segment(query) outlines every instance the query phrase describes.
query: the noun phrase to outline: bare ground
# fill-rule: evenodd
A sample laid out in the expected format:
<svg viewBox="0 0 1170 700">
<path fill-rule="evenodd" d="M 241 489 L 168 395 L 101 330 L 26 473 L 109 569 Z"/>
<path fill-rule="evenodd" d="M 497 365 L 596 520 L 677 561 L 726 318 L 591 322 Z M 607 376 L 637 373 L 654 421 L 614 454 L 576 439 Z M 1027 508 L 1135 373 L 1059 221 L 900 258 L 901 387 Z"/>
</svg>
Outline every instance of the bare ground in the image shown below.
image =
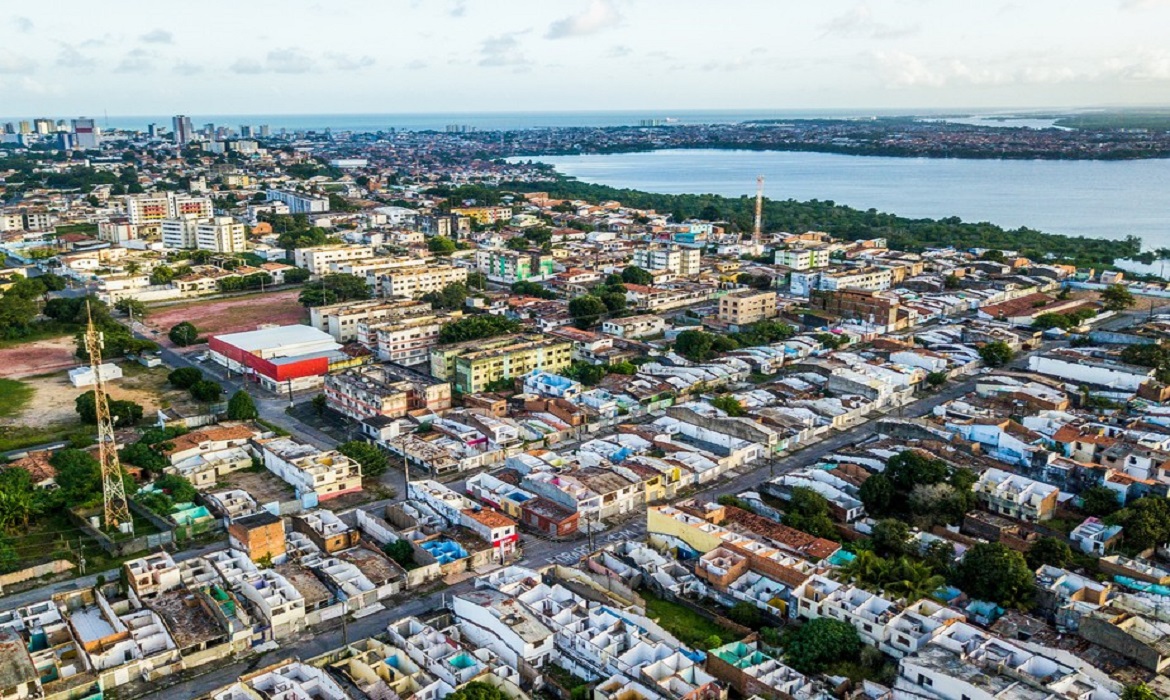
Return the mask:
<svg viewBox="0 0 1170 700">
<path fill-rule="evenodd" d="M 144 323 L 156 331 L 154 340 L 167 347 L 172 347 L 166 335 L 170 328 L 184 320 L 194 324 L 202 336 L 216 334 L 254 330 L 262 324 L 291 325 L 307 320 L 307 313 L 297 300 L 300 290 L 294 289 L 272 293 L 254 294 L 230 298 L 188 302 L 151 308 Z"/>
</svg>

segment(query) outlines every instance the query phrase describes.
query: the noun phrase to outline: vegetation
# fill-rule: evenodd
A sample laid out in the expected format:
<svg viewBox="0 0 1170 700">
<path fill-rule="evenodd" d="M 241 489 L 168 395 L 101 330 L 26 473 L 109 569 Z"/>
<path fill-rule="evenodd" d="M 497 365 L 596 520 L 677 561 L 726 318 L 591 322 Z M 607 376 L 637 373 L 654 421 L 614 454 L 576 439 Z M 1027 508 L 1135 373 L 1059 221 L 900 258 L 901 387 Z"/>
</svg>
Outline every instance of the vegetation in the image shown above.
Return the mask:
<svg viewBox="0 0 1170 700">
<path fill-rule="evenodd" d="M 765 200 L 763 217 L 773 229 L 799 233 L 818 230 L 849 241 L 885 237 L 891 249 L 920 251 L 930 247 L 982 248 L 1016 250 L 1026 257 L 1043 259 L 1050 254 L 1055 260 L 1088 267 L 1111 263 L 1116 259 L 1133 257 L 1141 252 L 1141 239 L 1133 236 L 1117 240 L 1049 234 L 1026 228 L 1009 230 L 989 223 L 966 223 L 955 217 L 940 219 L 912 219 L 871 209 L 863 211 L 828 201 Z M 669 213 L 675 221 L 697 218 L 727 221 L 732 231 L 751 231 L 754 218 L 754 197 L 731 198 L 707 194 L 660 194 L 587 183 L 564 177 L 558 177 L 550 181 L 505 183 L 503 189 L 520 192 L 547 191 L 552 198 L 579 199 L 595 202 L 617 199 L 627 206 Z"/>
<path fill-rule="evenodd" d="M 598 297 L 591 295 L 584 295 L 572 299 L 567 306 L 577 328 L 587 329 L 597 324 L 608 311 L 606 304 Z"/>
<path fill-rule="evenodd" d="M 802 487 L 792 488 L 783 519 L 783 524 L 815 536 L 830 539 L 837 539 L 839 535 L 831 517 L 828 501 L 821 495 L 815 491 Z"/>
<path fill-rule="evenodd" d="M 860 658 L 862 642 L 858 633 L 853 626 L 845 622 L 826 617 L 819 617 L 799 627 L 787 640 L 785 660 L 791 667 L 802 673 L 810 675 L 818 674 L 826 670 L 831 664 L 843 661 L 855 661 Z"/>
<path fill-rule="evenodd" d="M 1117 493 L 1105 486 L 1094 486 L 1080 492 L 1081 504 L 1081 510 L 1090 516 L 1103 517 L 1116 512 L 1121 506 Z"/>
<path fill-rule="evenodd" d="M 1120 359 L 1127 363 L 1156 369 L 1156 376 L 1159 381 L 1170 382 L 1170 350 L 1160 344 L 1144 344 L 1140 345 L 1128 345 L 1123 348 L 1120 355 Z"/>
<path fill-rule="evenodd" d="M 983 345 L 979 349 L 979 354 L 984 363 L 987 367 L 994 368 L 1002 367 L 1011 362 L 1015 354 L 1011 347 L 1006 342 L 1000 341 L 994 341 Z"/>
<path fill-rule="evenodd" d="M 441 256 L 448 256 L 455 252 L 457 248 L 455 241 L 443 236 L 434 236 L 427 240 L 427 246 L 429 251 Z"/>
<path fill-rule="evenodd" d="M 462 283 L 455 282 L 447 285 L 441 290 L 437 292 L 430 292 L 424 295 L 420 299 L 425 302 L 430 303 L 434 309 L 453 310 L 462 309 L 469 294 L 467 286 Z"/>
<path fill-rule="evenodd" d="M 307 307 L 322 306 L 352 300 L 363 300 L 369 298 L 370 292 L 364 279 L 356 275 L 344 273 L 331 273 L 322 276 L 319 281 L 308 285 L 303 288 L 298 298 L 299 303 Z"/>
<path fill-rule="evenodd" d="M 644 286 L 649 285 L 653 282 L 653 277 L 651 273 L 640 267 L 631 265 L 624 268 L 621 274 L 621 281 L 625 283 L 640 285 Z"/>
<path fill-rule="evenodd" d="M 229 420 L 253 420 L 259 417 L 258 411 L 252 398 L 249 393 L 242 389 L 240 389 L 233 394 L 228 403 L 226 416 Z"/>
<path fill-rule="evenodd" d="M 134 298 L 127 297 L 117 301 L 114 306 L 116 310 L 132 318 L 143 319 L 147 313 L 147 309 L 144 303 Z"/>
<path fill-rule="evenodd" d="M 1159 700 L 1159 696 L 1148 686 L 1144 683 L 1136 684 L 1125 687 L 1120 697 L 1120 700 Z"/>
<path fill-rule="evenodd" d="M 187 321 L 183 321 L 171 327 L 168 333 L 168 337 L 176 346 L 185 347 L 192 345 L 198 342 L 199 338 L 199 332 L 195 325 Z"/>
<path fill-rule="evenodd" d="M 526 280 L 516 282 L 511 285 L 511 290 L 514 294 L 534 297 L 551 300 L 557 298 L 557 294 L 553 291 L 540 284 Z"/>
<path fill-rule="evenodd" d="M 168 375 L 168 382 L 177 389 L 188 389 L 205 377 L 200 369 L 192 367 L 182 367 L 171 371 Z"/>
<path fill-rule="evenodd" d="M 575 362 L 560 373 L 564 376 L 578 382 L 585 386 L 594 386 L 600 382 L 606 374 L 605 366 L 595 365 L 585 362 Z"/>
<path fill-rule="evenodd" d="M 710 404 L 714 407 L 722 411 L 731 417 L 741 417 L 746 415 L 747 411 L 737 399 L 731 395 L 723 395 L 711 400 Z"/>
<path fill-rule="evenodd" d="M 463 686 L 451 694 L 447 696 L 448 700 L 509 700 L 508 696 L 500 690 L 493 686 L 481 681 L 473 681 Z"/>
<path fill-rule="evenodd" d="M 1121 547 L 1125 552 L 1136 553 L 1170 542 L 1170 499 L 1148 496 L 1134 501 L 1127 506 L 1108 515 L 1104 520 L 1109 524 L 1120 525 L 1125 529 Z"/>
<path fill-rule="evenodd" d="M 874 549 L 877 554 L 884 557 L 899 557 L 910 553 L 910 542 L 911 532 L 909 524 L 897 519 L 889 518 L 877 522 L 872 531 L 871 537 Z"/>
<path fill-rule="evenodd" d="M 842 568 L 842 574 L 849 580 L 864 588 L 882 592 L 910 604 L 920 599 L 930 597 L 946 583 L 945 577 L 937 573 L 928 564 L 903 556 L 893 559 L 885 559 L 870 551 L 860 551 L 852 562 Z"/>
<path fill-rule="evenodd" d="M 1135 305 L 1136 301 L 1132 293 L 1123 284 L 1114 284 L 1109 286 L 1101 292 L 1100 298 L 1107 310 L 1118 312 L 1130 308 Z"/>
<path fill-rule="evenodd" d="M 217 382 L 205 379 L 201 379 L 190 386 L 188 390 L 193 399 L 200 402 L 209 403 L 218 401 L 221 397 L 224 391 L 221 385 Z"/>
<path fill-rule="evenodd" d="M 406 570 L 409 571 L 418 568 L 419 564 L 415 561 L 413 549 L 409 541 L 404 538 L 401 538 L 393 542 L 384 545 L 383 550 L 387 555 Z"/>
<path fill-rule="evenodd" d="M 21 412 L 32 398 L 35 390 L 31 385 L 13 379 L 0 379 L 0 418 L 9 418 Z"/>
<path fill-rule="evenodd" d="M 1047 330 L 1053 328 L 1059 328 L 1063 330 L 1074 328 L 1097 315 L 1093 309 L 1083 308 L 1070 313 L 1047 313 L 1037 316 L 1032 325 L 1035 330 Z"/>
<path fill-rule="evenodd" d="M 730 641 L 734 636 L 714 622 L 683 605 L 663 599 L 648 591 L 644 590 L 639 592 L 645 601 L 647 615 L 686 645 L 698 649 L 707 649 Z"/>
<path fill-rule="evenodd" d="M 517 332 L 521 330 L 521 325 L 516 321 L 500 316 L 482 314 L 468 316 L 443 326 L 440 331 L 439 340 L 441 344 L 455 343 L 498 336 Z"/>
<path fill-rule="evenodd" d="M 1027 552 L 1025 558 L 1030 569 L 1034 571 L 1041 566 L 1046 565 L 1061 568 L 1067 567 L 1074 557 L 1072 551 L 1067 543 L 1062 540 L 1052 537 L 1041 537 Z"/>
<path fill-rule="evenodd" d="M 358 463 L 361 467 L 363 477 L 376 478 L 386 473 L 389 467 L 389 460 L 386 452 L 374 445 L 360 440 L 352 440 L 341 444 L 337 448 L 339 452 Z"/>
<path fill-rule="evenodd" d="M 107 396 L 107 403 L 112 421 L 115 427 L 129 427 L 137 424 L 142 420 L 144 410 L 142 406 L 132 401 L 124 400 L 116 400 Z M 79 395 L 75 401 L 75 409 L 84 424 L 97 425 L 97 414 L 95 392 L 91 390 Z"/>
<path fill-rule="evenodd" d="M 876 518 L 893 518 L 910 521 L 925 527 L 935 524 L 946 524 L 959 522 L 963 515 L 974 506 L 974 496 L 971 489 L 977 477 L 970 470 L 951 466 L 941 460 L 913 450 L 907 450 L 890 458 L 884 471 L 871 476 L 860 486 L 859 497 L 868 513 Z"/>
<path fill-rule="evenodd" d="M 965 555 L 955 571 L 956 584 L 972 598 L 994 602 L 1005 607 L 1025 607 L 1031 603 L 1034 590 L 1034 575 L 1023 555 L 999 543 L 976 543 Z"/>
</svg>

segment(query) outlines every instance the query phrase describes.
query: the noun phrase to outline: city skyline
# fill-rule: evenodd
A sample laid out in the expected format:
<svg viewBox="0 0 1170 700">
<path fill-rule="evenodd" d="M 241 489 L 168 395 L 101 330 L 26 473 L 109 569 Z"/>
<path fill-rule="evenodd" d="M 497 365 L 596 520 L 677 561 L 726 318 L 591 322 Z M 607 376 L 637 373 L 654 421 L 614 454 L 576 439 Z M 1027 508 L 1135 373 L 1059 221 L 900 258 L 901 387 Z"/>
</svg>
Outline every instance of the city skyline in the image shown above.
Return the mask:
<svg viewBox="0 0 1170 700">
<path fill-rule="evenodd" d="M 0 87 L 5 93 L 5 116 L 198 113 L 235 114 L 375 113 L 733 109 L 967 109 L 1153 105 L 1170 85 L 1170 53 L 1162 45 L 1160 30 L 1170 19 L 1170 1 L 1122 0 L 1105 4 L 1041 2 L 970 6 L 903 0 L 833 2 L 817 7 L 776 6 L 734 1 L 726 3 L 677 2 L 665 14 L 662 4 L 632 0 L 516 1 L 505 6 L 450 0 L 442 2 L 302 4 L 275 14 L 259 6 L 236 6 L 214 1 L 197 21 L 178 22 L 167 8 L 134 1 L 121 4 L 117 16 L 96 13 L 92 6 L 66 0 L 49 9 L 26 4 L 4 18 L 6 42 L 0 50 Z"/>
</svg>

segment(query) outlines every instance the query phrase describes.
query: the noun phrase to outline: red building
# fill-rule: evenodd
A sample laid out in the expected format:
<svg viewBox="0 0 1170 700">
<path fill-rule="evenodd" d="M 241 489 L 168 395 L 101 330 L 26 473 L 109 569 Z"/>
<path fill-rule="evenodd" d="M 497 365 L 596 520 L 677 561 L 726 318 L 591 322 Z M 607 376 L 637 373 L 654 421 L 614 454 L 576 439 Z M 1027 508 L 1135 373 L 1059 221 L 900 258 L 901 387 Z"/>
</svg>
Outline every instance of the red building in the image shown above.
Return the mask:
<svg viewBox="0 0 1170 700">
<path fill-rule="evenodd" d="M 551 537 L 561 538 L 570 536 L 578 532 L 579 513 L 543 497 L 538 497 L 521 503 L 521 523 Z"/>
<path fill-rule="evenodd" d="M 306 389 L 321 384 L 323 376 L 332 369 L 346 366 L 354 361 L 329 334 L 308 326 L 294 325 L 214 336 L 209 339 L 209 348 L 212 359 L 230 370 L 250 377 L 271 391 Z"/>
</svg>

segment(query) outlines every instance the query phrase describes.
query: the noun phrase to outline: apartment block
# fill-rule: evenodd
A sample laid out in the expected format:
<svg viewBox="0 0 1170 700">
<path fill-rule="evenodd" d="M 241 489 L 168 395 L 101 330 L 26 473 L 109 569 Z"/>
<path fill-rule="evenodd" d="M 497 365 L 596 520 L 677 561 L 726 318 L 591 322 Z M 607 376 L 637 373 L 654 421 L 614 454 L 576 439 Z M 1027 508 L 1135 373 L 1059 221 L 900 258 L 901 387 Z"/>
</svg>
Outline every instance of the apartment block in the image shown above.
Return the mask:
<svg viewBox="0 0 1170 700">
<path fill-rule="evenodd" d="M 827 249 L 819 248 L 790 248 L 775 251 L 774 264 L 785 266 L 797 271 L 801 271 L 829 266 L 830 254 Z"/>
<path fill-rule="evenodd" d="M 876 291 L 847 289 L 829 291 L 813 289 L 809 293 L 809 309 L 825 312 L 829 316 L 871 324 L 889 329 L 899 329 L 907 326 L 911 319 L 910 310 L 902 306 L 898 299 L 890 294 Z"/>
<path fill-rule="evenodd" d="M 749 290 L 733 291 L 720 298 L 718 316 L 719 320 L 735 326 L 743 326 L 776 317 L 778 313 L 776 294 L 770 291 Z"/>
<path fill-rule="evenodd" d="M 246 228 L 244 224 L 237 222 L 231 217 L 212 217 L 196 224 L 196 247 L 201 250 L 205 250 L 220 253 L 239 253 L 246 252 L 247 248 Z"/>
<path fill-rule="evenodd" d="M 323 452 L 312 446 L 289 438 L 279 437 L 256 441 L 264 466 L 294 487 L 297 497 L 311 502 L 330 499 L 344 494 L 358 491 L 362 489 L 360 465 L 339 452 L 332 450 Z"/>
<path fill-rule="evenodd" d="M 362 322 L 358 328 L 359 341 L 373 352 L 379 360 L 410 366 L 428 363 L 430 349 L 438 344 L 441 330 L 444 325 L 460 318 L 463 313 L 457 312 L 406 317 L 380 321 L 373 324 Z"/>
<path fill-rule="evenodd" d="M 553 255 L 504 249 L 480 249 L 476 251 L 476 268 L 490 280 L 505 284 L 512 284 L 519 281 L 533 281 L 546 279 L 555 274 Z"/>
<path fill-rule="evenodd" d="M 337 246 L 322 246 L 299 248 L 294 251 L 294 264 L 298 267 L 308 270 L 313 276 L 319 276 L 333 272 L 332 266 L 359 260 L 365 260 L 373 257 L 373 250 L 371 246 L 361 245 L 339 245 Z"/>
<path fill-rule="evenodd" d="M 399 418 L 412 411 L 430 411 L 439 414 L 451 408 L 451 383 L 434 379 L 424 373 L 389 364 L 374 364 L 327 375 L 324 381 L 324 391 L 329 407 L 355 420 L 363 420 L 376 416 Z"/>
<path fill-rule="evenodd" d="M 978 499 L 989 511 L 1010 517 L 1031 522 L 1038 522 L 1050 519 L 1055 515 L 1059 491 L 1056 487 L 1018 475 L 992 468 L 984 472 L 974 486 L 974 491 Z"/>
<path fill-rule="evenodd" d="M 438 292 L 448 285 L 454 283 L 466 283 L 468 272 L 466 268 L 447 265 L 433 265 L 408 268 L 399 268 L 390 270 L 378 275 L 376 287 L 382 297 L 400 297 L 416 299 L 431 292 Z"/>
<path fill-rule="evenodd" d="M 893 274 L 889 268 L 864 267 L 866 268 L 852 268 L 823 272 L 793 272 L 790 277 L 790 291 L 797 296 L 808 296 L 812 290 L 832 291 L 848 289 L 876 291 L 883 291 L 891 288 L 893 281 Z"/>
<path fill-rule="evenodd" d="M 451 214 L 457 216 L 462 216 L 475 220 L 477 223 L 487 225 L 493 224 L 499 221 L 507 221 L 511 219 L 513 215 L 513 208 L 505 206 L 485 206 L 481 207 L 456 207 L 451 209 Z"/>
<path fill-rule="evenodd" d="M 451 381 L 455 389 L 463 393 L 477 393 L 483 391 L 486 385 L 499 380 L 524 375 L 536 369 L 556 373 L 571 365 L 572 343 L 539 334 L 520 334 L 437 347 L 430 350 L 430 373 L 437 378 Z"/>
<path fill-rule="evenodd" d="M 254 562 L 267 561 L 278 564 L 284 562 L 287 549 L 284 520 L 266 510 L 261 510 L 255 513 L 234 519 L 228 526 L 229 542 L 232 548 L 242 551 Z"/>
<path fill-rule="evenodd" d="M 190 214 L 184 216 L 164 219 L 159 222 L 161 230 L 161 239 L 164 247 L 170 249 L 195 249 L 198 244 L 198 230 L 202 220 L 198 215 Z"/>
<path fill-rule="evenodd" d="M 416 316 L 425 316 L 433 313 L 431 304 L 407 299 L 401 300 L 375 300 L 353 301 L 310 308 L 310 325 L 333 336 L 339 343 L 347 343 L 355 340 L 371 348 L 375 339 L 359 336 L 359 324 L 372 326 L 384 321 Z"/>
<path fill-rule="evenodd" d="M 136 195 L 128 196 L 125 201 L 126 212 L 131 224 L 136 226 L 153 223 L 159 223 L 166 219 L 193 217 L 201 219 L 212 217 L 214 213 L 212 201 L 208 198 L 177 194 L 172 192 L 164 194 Z"/>
<path fill-rule="evenodd" d="M 701 250 L 697 248 L 691 248 L 674 245 L 667 246 L 655 246 L 639 248 L 634 251 L 632 265 L 648 270 L 666 270 L 677 276 L 686 277 L 699 274 L 701 259 Z"/>
<path fill-rule="evenodd" d="M 639 315 L 603 321 L 601 328 L 602 333 L 626 339 L 639 339 L 653 337 L 663 334 L 665 330 L 665 320 L 661 316 L 650 314 Z"/>
<path fill-rule="evenodd" d="M 329 211 L 330 206 L 328 198 L 309 195 L 278 189 L 269 189 L 266 194 L 267 200 L 281 202 L 287 206 L 290 214 L 302 214 L 323 213 Z"/>
</svg>

